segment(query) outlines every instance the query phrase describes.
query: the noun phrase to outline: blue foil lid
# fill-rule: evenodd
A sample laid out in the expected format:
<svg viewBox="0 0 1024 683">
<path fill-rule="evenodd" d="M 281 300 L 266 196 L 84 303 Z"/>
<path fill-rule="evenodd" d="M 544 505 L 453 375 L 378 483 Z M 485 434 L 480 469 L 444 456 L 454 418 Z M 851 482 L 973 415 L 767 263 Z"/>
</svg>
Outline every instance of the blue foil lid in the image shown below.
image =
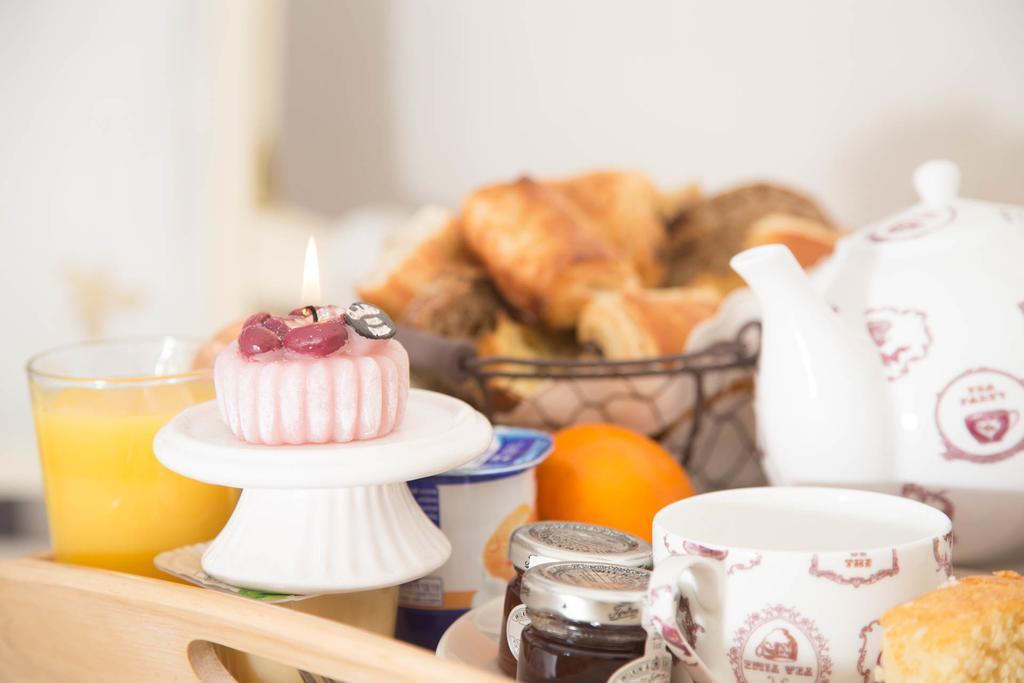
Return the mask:
<svg viewBox="0 0 1024 683">
<path fill-rule="evenodd" d="M 418 481 L 432 481 L 436 483 L 447 483 L 470 482 L 510 476 L 539 465 L 553 449 L 553 440 L 550 434 L 540 431 L 515 427 L 495 426 L 493 439 L 487 451 L 473 461 L 456 469 Z"/>
</svg>

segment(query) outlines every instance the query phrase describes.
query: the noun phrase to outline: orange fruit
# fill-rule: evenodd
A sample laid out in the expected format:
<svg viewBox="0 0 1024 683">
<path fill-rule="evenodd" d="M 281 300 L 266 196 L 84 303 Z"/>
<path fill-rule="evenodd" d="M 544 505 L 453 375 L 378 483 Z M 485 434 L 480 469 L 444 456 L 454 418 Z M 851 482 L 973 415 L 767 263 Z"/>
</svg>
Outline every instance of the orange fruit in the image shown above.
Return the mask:
<svg viewBox="0 0 1024 683">
<path fill-rule="evenodd" d="M 625 531 L 651 541 L 653 516 L 664 506 L 694 494 L 694 490 L 685 471 L 672 455 L 653 440 L 623 427 L 606 424 L 572 426 L 555 434 L 553 451 L 537 470 L 538 494 L 538 514 L 541 519 L 587 522 Z"/>
</svg>

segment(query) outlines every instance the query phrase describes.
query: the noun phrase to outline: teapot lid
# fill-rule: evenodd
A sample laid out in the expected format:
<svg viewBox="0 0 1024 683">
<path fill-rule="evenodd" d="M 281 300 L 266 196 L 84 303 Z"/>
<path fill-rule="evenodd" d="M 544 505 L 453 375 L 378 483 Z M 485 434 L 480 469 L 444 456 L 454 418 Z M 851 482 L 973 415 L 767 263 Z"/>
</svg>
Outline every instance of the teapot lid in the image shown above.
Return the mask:
<svg viewBox="0 0 1024 683">
<path fill-rule="evenodd" d="M 858 232 L 869 242 L 880 245 L 904 242 L 927 237 L 976 231 L 980 227 L 1010 229 L 1024 228 L 1024 208 L 961 198 L 959 192 L 961 174 L 958 166 L 950 160 L 933 160 L 921 164 L 913 173 L 913 184 L 920 198 L 919 203 L 893 216 L 870 225 Z"/>
</svg>

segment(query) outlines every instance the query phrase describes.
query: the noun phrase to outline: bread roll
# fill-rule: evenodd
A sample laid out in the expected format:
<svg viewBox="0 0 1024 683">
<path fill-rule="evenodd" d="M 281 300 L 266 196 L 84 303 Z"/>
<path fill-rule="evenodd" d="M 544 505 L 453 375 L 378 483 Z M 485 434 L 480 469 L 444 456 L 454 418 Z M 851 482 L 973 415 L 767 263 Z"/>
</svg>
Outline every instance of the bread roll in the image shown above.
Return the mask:
<svg viewBox="0 0 1024 683">
<path fill-rule="evenodd" d="M 783 213 L 773 213 L 760 218 L 752 224 L 742 249 L 769 244 L 778 243 L 786 245 L 793 253 L 799 263 L 805 268 L 811 267 L 834 250 L 835 244 L 843 234 L 832 227 L 814 219 Z"/>
<path fill-rule="evenodd" d="M 665 265 L 661 259 L 667 240 L 666 225 L 660 212 L 662 197 L 656 187 L 645 174 L 634 172 L 600 171 L 562 180 L 546 182 L 545 184 L 562 192 L 586 214 L 600 229 L 607 240 L 631 261 L 643 284 L 649 287 L 659 286 L 665 274 Z"/>
<path fill-rule="evenodd" d="M 783 244 L 790 249 L 802 267 L 810 268 L 832 252 L 842 233 L 818 221 L 789 214 L 773 213 L 756 220 L 750 227 L 739 251 L 767 244 Z M 733 290 L 744 286 L 742 279 L 731 268 L 724 272 L 711 269 L 702 272 L 691 281 L 692 286 L 713 286 L 724 295 Z"/>
<path fill-rule="evenodd" d="M 475 192 L 465 200 L 459 223 L 466 241 L 473 252 L 485 266 L 501 295 L 528 320 L 539 322 L 552 329 L 568 329 L 574 326 L 581 309 L 595 292 L 636 286 L 637 276 L 628 258 L 616 251 L 590 217 L 562 193 L 527 178 L 523 178 L 513 183 L 488 186 Z"/>
<path fill-rule="evenodd" d="M 883 635 L 881 671 L 876 672 L 876 679 L 891 683 L 969 682 L 986 683 L 1007 683 L 1024 681 L 1024 579 L 1014 572 L 1003 571 L 991 576 L 970 576 L 926 594 L 909 603 L 890 609 L 881 619 Z"/>
<path fill-rule="evenodd" d="M 695 325 L 713 315 L 720 301 L 720 296 L 716 289 L 690 287 L 653 290 L 630 291 L 597 294 L 582 311 L 577 330 L 577 338 L 580 344 L 596 346 L 605 358 L 617 360 L 636 359 L 683 353 L 689 335 Z"/>
<path fill-rule="evenodd" d="M 789 189 L 764 182 L 740 187 L 702 201 L 682 214 L 669 228 L 669 271 L 667 283 L 678 286 L 689 284 L 700 274 L 726 275 L 730 272 L 728 262 L 733 255 L 741 251 L 755 222 L 770 214 L 780 213 L 813 220 L 830 227 L 829 221 L 813 201 Z"/>
</svg>

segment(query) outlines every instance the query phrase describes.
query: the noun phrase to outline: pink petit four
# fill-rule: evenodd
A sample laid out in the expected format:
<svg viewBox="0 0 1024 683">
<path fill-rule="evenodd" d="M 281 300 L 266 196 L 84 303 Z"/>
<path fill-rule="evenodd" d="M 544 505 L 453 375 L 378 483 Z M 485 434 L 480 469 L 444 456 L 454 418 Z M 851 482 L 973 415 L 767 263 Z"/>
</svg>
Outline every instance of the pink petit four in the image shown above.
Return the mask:
<svg viewBox="0 0 1024 683">
<path fill-rule="evenodd" d="M 231 344 L 219 354 L 213 367 L 217 398 L 223 419 L 235 435 L 248 442 L 271 445 L 337 442 L 371 439 L 388 434 L 402 422 L 409 388 L 409 361 L 404 347 L 394 338 L 395 326 L 381 310 L 367 304 L 357 303 L 344 310 L 337 306 L 305 307 L 282 317 L 259 312 L 247 320 L 236 344 Z"/>
</svg>

